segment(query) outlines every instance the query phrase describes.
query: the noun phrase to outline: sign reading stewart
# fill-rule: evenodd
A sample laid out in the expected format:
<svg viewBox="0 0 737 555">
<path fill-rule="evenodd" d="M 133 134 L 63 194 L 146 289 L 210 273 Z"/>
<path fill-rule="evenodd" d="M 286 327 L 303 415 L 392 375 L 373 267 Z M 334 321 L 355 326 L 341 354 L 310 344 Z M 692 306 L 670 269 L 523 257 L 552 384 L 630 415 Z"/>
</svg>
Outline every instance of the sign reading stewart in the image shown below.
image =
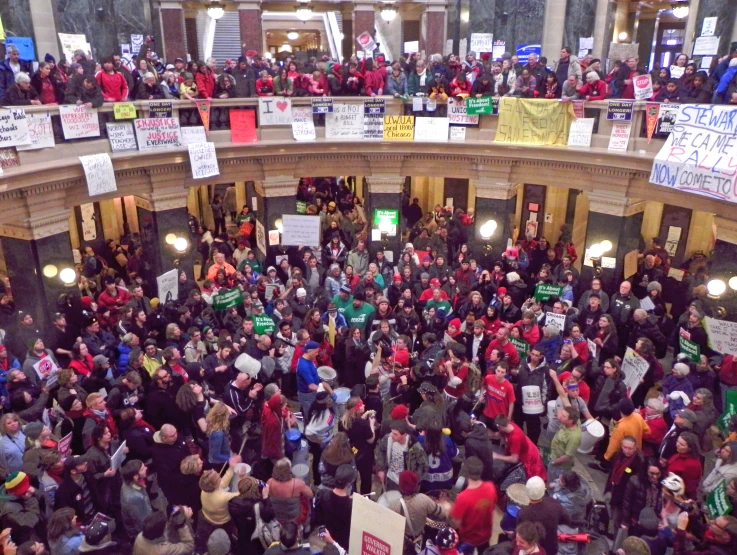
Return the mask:
<svg viewBox="0 0 737 555">
<path fill-rule="evenodd" d="M 681 104 L 673 129 L 666 142 L 654 160 L 649 182 L 675 189 L 731 202 L 737 202 L 737 109 L 726 106 Z"/>
</svg>

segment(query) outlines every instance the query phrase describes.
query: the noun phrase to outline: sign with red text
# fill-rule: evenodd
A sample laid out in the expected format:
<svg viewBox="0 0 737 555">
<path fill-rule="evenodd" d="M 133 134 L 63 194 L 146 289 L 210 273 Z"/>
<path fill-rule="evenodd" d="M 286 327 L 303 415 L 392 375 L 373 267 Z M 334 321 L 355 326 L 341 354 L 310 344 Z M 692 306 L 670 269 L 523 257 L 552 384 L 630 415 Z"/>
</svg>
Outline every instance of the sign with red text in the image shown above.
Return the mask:
<svg viewBox="0 0 737 555">
<path fill-rule="evenodd" d="M 256 130 L 255 110 L 230 110 L 231 142 L 235 144 L 254 143 L 258 142 L 258 138 Z"/>
<path fill-rule="evenodd" d="M 652 78 L 650 74 L 636 76 L 633 81 L 636 100 L 647 100 L 651 99 L 654 93 L 653 88 Z"/>
<path fill-rule="evenodd" d="M 468 115 L 466 105 L 463 100 L 456 100 L 452 98 L 448 98 L 448 111 L 449 123 L 452 125 L 477 125 L 479 122 L 479 115 Z"/>
<path fill-rule="evenodd" d="M 45 114 L 26 114 L 26 120 L 28 127 L 29 137 L 31 141 L 30 144 L 16 146 L 18 151 L 34 150 L 38 149 L 55 147 L 55 143 L 51 119 L 51 115 L 47 113 Z"/>
<path fill-rule="evenodd" d="M 348 551 L 352 555 L 402 555 L 403 551 L 405 523 L 405 517 L 394 511 L 355 492 L 352 496 L 352 513 Z"/>
<path fill-rule="evenodd" d="M 188 145 L 189 156 L 193 179 L 197 179 L 211 177 L 219 175 L 219 169 L 214 142 L 192 143 Z"/>
<path fill-rule="evenodd" d="M 614 122 L 612 128 L 608 150 L 619 151 L 626 151 L 628 146 L 631 132 L 631 122 Z"/>
<path fill-rule="evenodd" d="M 59 110 L 64 136 L 66 140 L 101 136 L 97 110 L 94 108 L 88 108 L 83 105 L 60 105 Z"/>
<path fill-rule="evenodd" d="M 135 120 L 135 132 L 139 150 L 152 150 L 178 147 L 182 146 L 180 131 L 180 127 L 178 118 L 144 118 Z"/>
</svg>

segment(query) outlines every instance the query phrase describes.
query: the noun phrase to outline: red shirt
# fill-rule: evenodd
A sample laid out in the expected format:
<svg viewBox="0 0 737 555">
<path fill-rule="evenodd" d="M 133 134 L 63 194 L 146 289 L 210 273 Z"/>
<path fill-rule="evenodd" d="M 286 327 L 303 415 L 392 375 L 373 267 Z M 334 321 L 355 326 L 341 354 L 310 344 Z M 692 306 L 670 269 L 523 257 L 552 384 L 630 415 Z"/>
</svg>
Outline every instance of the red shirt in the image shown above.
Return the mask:
<svg viewBox="0 0 737 555">
<path fill-rule="evenodd" d="M 508 416 L 510 405 L 516 401 L 514 388 L 510 382 L 505 379 L 502 383 L 498 383 L 495 375 L 491 374 L 484 377 L 484 383 L 486 400 L 486 404 L 483 411 L 484 415 L 490 418 L 493 418 L 498 415 L 503 415 Z"/>
<path fill-rule="evenodd" d="M 433 298 L 433 293 L 434 289 L 431 287 L 422 292 L 419 301 L 426 302 Z M 449 300 L 446 292 L 441 289 L 441 299 L 445 300 Z"/>
<path fill-rule="evenodd" d="M 539 451 L 535 444 L 526 436 L 520 427 L 512 422 L 513 431 L 505 436 L 506 442 L 506 454 L 509 455 L 514 453 L 518 454 L 520 463 L 522 461 L 528 477 L 537 476 L 547 480 L 547 472 Z"/>
<path fill-rule="evenodd" d="M 583 400 L 588 406 L 591 394 L 590 386 L 586 382 L 582 380 L 581 382 L 578 382 L 579 388 L 579 397 Z"/>
<path fill-rule="evenodd" d="M 57 102 L 56 97 L 56 92 L 53 84 L 49 77 L 41 79 L 42 88 L 39 92 L 39 98 L 42 104 L 52 104 Z"/>
<path fill-rule="evenodd" d="M 466 489 L 459 494 L 449 516 L 460 521 L 459 534 L 461 542 L 477 546 L 488 542 L 491 536 L 492 528 L 492 517 L 497 501 L 497 493 L 495 485 L 491 482 L 483 482 L 478 488 Z"/>
<path fill-rule="evenodd" d="M 516 347 L 512 343 L 507 340 L 507 342 L 503 347 L 498 339 L 492 340 L 487 348 L 485 355 L 486 360 L 490 360 L 491 352 L 495 349 L 499 349 L 506 355 L 505 357 L 508 363 L 512 367 L 516 367 L 520 361 Z"/>
<path fill-rule="evenodd" d="M 454 376 L 462 381 L 460 384 L 454 387 L 447 385 L 445 388 L 445 392 L 450 395 L 456 398 L 459 398 L 463 396 L 467 389 L 466 384 L 466 380 L 468 373 L 468 364 L 463 364 L 458 370 L 454 370 Z"/>
<path fill-rule="evenodd" d="M 683 479 L 686 489 L 686 497 L 691 498 L 695 498 L 699 484 L 702 478 L 703 470 L 699 459 L 693 456 L 677 453 L 668 459 L 666 467 L 666 472 L 672 472 L 678 475 Z"/>
</svg>

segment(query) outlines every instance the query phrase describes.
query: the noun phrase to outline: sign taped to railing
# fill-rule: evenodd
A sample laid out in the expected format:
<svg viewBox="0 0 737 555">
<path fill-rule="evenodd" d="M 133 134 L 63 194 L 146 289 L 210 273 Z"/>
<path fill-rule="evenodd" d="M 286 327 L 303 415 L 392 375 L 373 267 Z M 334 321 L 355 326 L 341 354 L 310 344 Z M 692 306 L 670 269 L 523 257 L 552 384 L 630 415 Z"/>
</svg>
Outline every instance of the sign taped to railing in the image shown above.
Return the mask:
<svg viewBox="0 0 737 555">
<path fill-rule="evenodd" d="M 88 108 L 83 105 L 60 105 L 59 110 L 64 136 L 66 140 L 73 139 L 95 137 L 100 137 L 100 130 L 97 109 L 93 108 Z"/>
<path fill-rule="evenodd" d="M 180 131 L 180 127 L 178 118 L 143 118 L 134 121 L 137 141 L 139 150 L 151 150 L 169 148 L 173 148 L 182 146 Z"/>
<path fill-rule="evenodd" d="M 23 109 L 15 108 L 4 108 L 0 110 L 0 148 L 31 144 L 31 139 L 29 133 L 28 125 L 25 113 Z"/>
</svg>

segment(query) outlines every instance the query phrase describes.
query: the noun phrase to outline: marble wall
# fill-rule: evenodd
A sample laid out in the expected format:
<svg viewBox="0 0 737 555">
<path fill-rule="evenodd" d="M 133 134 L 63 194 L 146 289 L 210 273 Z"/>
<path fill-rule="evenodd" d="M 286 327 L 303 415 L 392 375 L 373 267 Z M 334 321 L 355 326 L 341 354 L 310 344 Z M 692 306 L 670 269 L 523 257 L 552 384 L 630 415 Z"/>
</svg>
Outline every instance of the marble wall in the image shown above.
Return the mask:
<svg viewBox="0 0 737 555">
<path fill-rule="evenodd" d="M 495 40 L 504 40 L 507 44 L 507 52 L 516 52 L 517 44 L 542 44 L 545 4 L 545 0 L 470 0 L 469 11 L 468 37 L 470 43 L 470 34 L 477 32 L 493 32 Z"/>
<path fill-rule="evenodd" d="M 579 39 L 584 38 L 593 37 L 596 15 L 597 0 L 568 0 L 566 5 L 565 24 L 563 46 L 569 46 L 575 56 L 579 50 Z"/>
<path fill-rule="evenodd" d="M 700 0 L 699 5 L 696 26 L 696 37 L 700 36 L 704 17 L 718 17 L 715 35 L 721 37 L 720 44 L 720 56 L 728 53 L 730 42 L 737 17 L 737 3 L 733 0 Z"/>
<path fill-rule="evenodd" d="M 31 16 L 30 4 L 29 0 L 14 0 L 12 1 L 0 2 L 0 16 L 7 36 L 34 37 Z"/>
</svg>

